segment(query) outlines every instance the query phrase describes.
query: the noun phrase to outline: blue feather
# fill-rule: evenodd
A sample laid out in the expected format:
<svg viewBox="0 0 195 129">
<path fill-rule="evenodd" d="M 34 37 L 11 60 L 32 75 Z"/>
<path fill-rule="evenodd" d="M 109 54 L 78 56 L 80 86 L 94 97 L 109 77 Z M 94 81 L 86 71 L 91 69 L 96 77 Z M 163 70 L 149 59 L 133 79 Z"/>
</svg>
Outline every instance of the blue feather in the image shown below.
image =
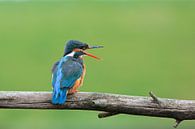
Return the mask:
<svg viewBox="0 0 195 129">
<path fill-rule="evenodd" d="M 59 64 L 58 64 L 53 72 L 53 76 L 52 81 L 53 88 L 52 103 L 55 104 L 64 104 L 66 102 L 68 89 L 69 89 L 74 86 L 74 84 L 78 78 L 80 78 L 81 75 L 83 70 L 81 64 L 75 61 L 73 57 L 65 56 L 60 60 Z"/>
<path fill-rule="evenodd" d="M 62 69 L 61 68 L 57 68 L 59 69 L 57 72 L 57 77 L 55 81 L 53 94 L 52 101 L 53 104 L 61 104 L 65 103 L 66 99 L 67 92 L 67 88 L 62 88 L 61 90 L 60 86 L 61 88 L 60 83 L 60 82 L 62 78 Z"/>
</svg>

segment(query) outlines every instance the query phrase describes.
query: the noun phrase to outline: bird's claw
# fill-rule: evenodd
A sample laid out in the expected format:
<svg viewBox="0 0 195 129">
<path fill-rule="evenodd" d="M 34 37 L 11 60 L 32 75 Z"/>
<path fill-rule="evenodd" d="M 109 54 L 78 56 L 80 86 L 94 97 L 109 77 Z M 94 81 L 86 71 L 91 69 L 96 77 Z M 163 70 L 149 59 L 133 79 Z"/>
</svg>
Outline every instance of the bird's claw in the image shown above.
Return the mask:
<svg viewBox="0 0 195 129">
<path fill-rule="evenodd" d="M 68 91 L 69 96 L 70 95 L 78 92 L 78 90 L 76 90 L 72 89 Z"/>
</svg>

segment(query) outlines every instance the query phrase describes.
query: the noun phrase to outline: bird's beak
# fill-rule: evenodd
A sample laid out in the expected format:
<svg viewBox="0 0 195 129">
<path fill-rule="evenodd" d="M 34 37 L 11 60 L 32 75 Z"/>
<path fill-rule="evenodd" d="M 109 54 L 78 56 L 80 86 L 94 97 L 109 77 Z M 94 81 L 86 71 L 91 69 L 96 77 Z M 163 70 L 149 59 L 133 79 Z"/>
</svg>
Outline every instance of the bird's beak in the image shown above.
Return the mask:
<svg viewBox="0 0 195 129">
<path fill-rule="evenodd" d="M 86 52 L 87 51 L 83 51 L 85 55 L 89 56 L 98 60 L 100 60 L 100 58 L 91 54 Z"/>
<path fill-rule="evenodd" d="M 88 49 L 92 49 L 99 48 L 103 48 L 103 46 L 89 46 Z"/>
</svg>

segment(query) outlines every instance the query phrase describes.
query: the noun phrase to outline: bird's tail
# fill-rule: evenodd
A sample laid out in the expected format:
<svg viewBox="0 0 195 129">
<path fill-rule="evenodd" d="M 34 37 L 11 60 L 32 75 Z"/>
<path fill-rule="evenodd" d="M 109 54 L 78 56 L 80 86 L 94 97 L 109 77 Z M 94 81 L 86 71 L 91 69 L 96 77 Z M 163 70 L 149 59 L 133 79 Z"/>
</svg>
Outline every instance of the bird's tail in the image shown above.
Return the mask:
<svg viewBox="0 0 195 129">
<path fill-rule="evenodd" d="M 52 103 L 57 105 L 57 104 L 61 105 L 65 103 L 67 98 L 67 93 L 68 89 L 67 88 L 63 88 L 55 89 L 54 87 L 52 97 Z"/>
</svg>

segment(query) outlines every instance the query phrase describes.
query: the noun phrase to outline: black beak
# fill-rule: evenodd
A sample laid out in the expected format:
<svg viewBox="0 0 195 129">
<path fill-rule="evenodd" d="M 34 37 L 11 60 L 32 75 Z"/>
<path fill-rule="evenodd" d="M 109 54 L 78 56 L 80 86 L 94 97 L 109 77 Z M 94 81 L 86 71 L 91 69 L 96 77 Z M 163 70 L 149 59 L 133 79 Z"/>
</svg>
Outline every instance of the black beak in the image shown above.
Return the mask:
<svg viewBox="0 0 195 129">
<path fill-rule="evenodd" d="M 103 46 L 89 46 L 88 49 L 94 49 L 99 48 L 103 48 Z"/>
</svg>

